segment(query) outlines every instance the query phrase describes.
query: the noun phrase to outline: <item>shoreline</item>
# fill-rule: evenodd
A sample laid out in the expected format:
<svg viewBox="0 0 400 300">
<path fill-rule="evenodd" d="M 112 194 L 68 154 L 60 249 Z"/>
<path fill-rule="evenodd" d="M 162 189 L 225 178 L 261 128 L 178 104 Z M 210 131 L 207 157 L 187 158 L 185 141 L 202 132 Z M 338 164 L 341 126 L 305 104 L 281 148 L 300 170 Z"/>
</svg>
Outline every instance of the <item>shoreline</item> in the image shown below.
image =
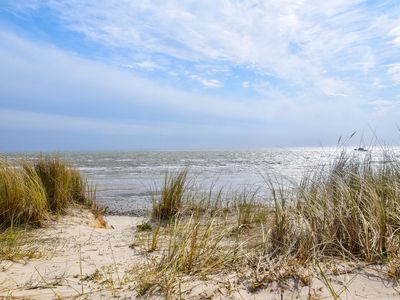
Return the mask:
<svg viewBox="0 0 400 300">
<path fill-rule="evenodd" d="M 121 210 L 111 211 L 106 211 L 104 214 L 105 217 L 109 216 L 113 216 L 117 217 L 121 216 L 122 217 L 144 217 L 150 214 L 152 210 L 148 209 L 138 209 L 136 210 L 130 210 L 125 212 L 119 211 Z"/>
</svg>

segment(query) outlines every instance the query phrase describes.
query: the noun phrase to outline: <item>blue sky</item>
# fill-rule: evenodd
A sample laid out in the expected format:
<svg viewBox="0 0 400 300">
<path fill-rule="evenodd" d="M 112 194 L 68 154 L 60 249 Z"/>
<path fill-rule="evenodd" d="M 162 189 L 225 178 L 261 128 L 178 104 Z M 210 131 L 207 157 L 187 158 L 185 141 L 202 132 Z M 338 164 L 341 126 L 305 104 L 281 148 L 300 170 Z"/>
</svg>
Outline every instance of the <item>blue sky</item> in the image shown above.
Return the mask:
<svg viewBox="0 0 400 300">
<path fill-rule="evenodd" d="M 244 148 L 334 145 L 340 136 L 347 136 L 357 130 L 358 136 L 376 134 L 384 143 L 399 144 L 400 134 L 396 127 L 400 114 L 400 2 L 394 1 L 333 0 L 329 1 L 306 0 L 256 1 L 205 0 L 201 1 L 87 0 L 2 0 L 0 11 L 0 151 L 48 150 L 226 148 Z"/>
</svg>

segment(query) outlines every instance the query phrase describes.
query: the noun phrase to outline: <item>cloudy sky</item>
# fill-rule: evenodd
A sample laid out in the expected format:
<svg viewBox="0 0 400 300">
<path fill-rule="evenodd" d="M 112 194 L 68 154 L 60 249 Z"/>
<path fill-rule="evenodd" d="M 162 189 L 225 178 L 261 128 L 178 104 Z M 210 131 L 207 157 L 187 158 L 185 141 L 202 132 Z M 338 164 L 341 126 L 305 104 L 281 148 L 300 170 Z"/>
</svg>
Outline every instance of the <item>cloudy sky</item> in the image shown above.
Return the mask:
<svg viewBox="0 0 400 300">
<path fill-rule="evenodd" d="M 0 151 L 50 150 L 123 149 L 241 148 L 335 145 L 340 136 L 347 136 L 356 130 L 360 136 L 375 133 L 385 144 L 400 144 L 400 134 L 396 126 L 400 119 L 400 4 L 398 0 L 385 1 L 339 0 L 246 0 L 159 1 L 133 0 L 1 0 L 0 12 Z"/>
</svg>

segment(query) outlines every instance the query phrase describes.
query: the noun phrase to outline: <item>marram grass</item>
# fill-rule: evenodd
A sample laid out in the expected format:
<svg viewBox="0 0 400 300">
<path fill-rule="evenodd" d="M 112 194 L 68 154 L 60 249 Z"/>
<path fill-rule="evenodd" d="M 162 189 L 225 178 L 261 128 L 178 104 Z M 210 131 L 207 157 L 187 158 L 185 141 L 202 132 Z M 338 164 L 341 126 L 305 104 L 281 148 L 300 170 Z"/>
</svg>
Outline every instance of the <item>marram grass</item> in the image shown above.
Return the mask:
<svg viewBox="0 0 400 300">
<path fill-rule="evenodd" d="M 187 178 L 188 171 L 189 170 L 185 169 L 176 174 L 170 173 L 165 175 L 164 181 L 161 192 L 160 199 L 153 199 L 152 219 L 164 221 L 172 218 L 180 212 L 182 208 L 182 204 L 184 200 L 185 193 L 187 192 L 188 179 Z"/>
<path fill-rule="evenodd" d="M 315 254 L 353 258 L 374 262 L 383 261 L 389 257 L 399 255 L 400 245 L 400 166 L 395 157 L 385 153 L 378 159 L 368 154 L 362 157 L 343 153 L 332 164 L 319 171 L 304 177 L 292 196 L 276 196 L 275 225 L 273 229 L 271 242 L 276 251 L 281 251 L 307 259 Z"/>
<path fill-rule="evenodd" d="M 24 162 L 22 167 L 18 164 L 16 165 L 2 158 L 0 161 L 0 226 L 4 228 L 11 226 L 28 223 L 37 224 L 44 220 L 47 214 L 47 202 L 45 190 L 39 177 L 31 165 Z"/>
<path fill-rule="evenodd" d="M 74 203 L 79 203 L 93 206 L 95 199 L 95 193 L 89 187 L 77 169 L 75 169 L 59 158 L 55 157 L 42 157 L 33 162 L 21 160 L 17 161 L 0 158 L 0 227 L 3 229 L 24 224 L 39 225 L 51 213 L 62 213 L 70 205 Z"/>
<path fill-rule="evenodd" d="M 71 202 L 84 203 L 86 200 L 86 184 L 82 178 L 78 170 L 74 169 L 65 162 L 56 157 L 43 157 L 34 163 L 34 168 L 41 181 L 46 193 L 49 209 L 54 212 L 63 212 Z"/>
</svg>

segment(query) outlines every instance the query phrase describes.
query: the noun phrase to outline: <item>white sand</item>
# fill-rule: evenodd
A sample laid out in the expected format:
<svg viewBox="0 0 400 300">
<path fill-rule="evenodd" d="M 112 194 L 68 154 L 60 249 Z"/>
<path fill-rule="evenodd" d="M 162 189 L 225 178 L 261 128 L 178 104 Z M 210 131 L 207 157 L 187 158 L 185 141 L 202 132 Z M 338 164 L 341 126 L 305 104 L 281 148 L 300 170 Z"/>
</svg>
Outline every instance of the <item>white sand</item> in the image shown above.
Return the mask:
<svg viewBox="0 0 400 300">
<path fill-rule="evenodd" d="M 62 217 L 56 222 L 51 222 L 46 228 L 38 230 L 35 236 L 39 237 L 36 242 L 40 251 L 44 254 L 40 259 L 32 259 L 25 263 L 1 262 L 0 285 L 0 296 L 28 297 L 34 299 L 53 299 L 57 296 L 64 297 L 90 294 L 95 297 L 110 296 L 114 287 L 104 287 L 108 284 L 88 280 L 80 281 L 81 277 L 91 276 L 97 269 L 102 276 L 102 281 L 107 280 L 107 276 L 112 277 L 113 281 L 118 282 L 118 272 L 121 279 L 127 267 L 138 260 L 137 253 L 128 247 L 132 241 L 136 226 L 143 219 L 138 217 L 112 216 L 107 217 L 108 229 L 95 228 L 96 223 L 92 214 L 86 210 L 74 210 L 67 216 Z"/>
<path fill-rule="evenodd" d="M 34 259 L 24 262 L 0 261 L 0 297 L 13 297 L 27 299 L 53 299 L 57 298 L 100 299 L 108 299 L 114 296 L 130 299 L 138 297 L 134 289 L 134 284 L 131 280 L 125 281 L 125 276 L 135 263 L 144 261 L 143 253 L 129 247 L 133 241 L 137 224 L 143 222 L 143 218 L 135 217 L 111 216 L 107 217 L 108 227 L 104 229 L 97 228 L 93 216 L 88 210 L 75 209 L 67 216 L 62 217 L 56 222 L 50 222 L 45 228 L 35 230 L 36 239 L 35 244 L 43 255 L 38 259 Z M 330 293 L 318 276 L 311 280 L 311 286 L 302 286 L 290 281 L 283 290 L 275 283 L 255 293 L 248 292 L 235 276 L 212 277 L 207 281 L 193 280 L 183 289 L 188 291 L 184 297 L 188 299 L 308 299 L 310 294 L 314 299 L 330 298 Z M 386 277 L 384 272 L 377 267 L 371 267 L 356 270 L 351 273 L 338 276 L 329 276 L 334 287 L 342 299 L 400 299 L 400 288 L 399 283 Z"/>
</svg>

